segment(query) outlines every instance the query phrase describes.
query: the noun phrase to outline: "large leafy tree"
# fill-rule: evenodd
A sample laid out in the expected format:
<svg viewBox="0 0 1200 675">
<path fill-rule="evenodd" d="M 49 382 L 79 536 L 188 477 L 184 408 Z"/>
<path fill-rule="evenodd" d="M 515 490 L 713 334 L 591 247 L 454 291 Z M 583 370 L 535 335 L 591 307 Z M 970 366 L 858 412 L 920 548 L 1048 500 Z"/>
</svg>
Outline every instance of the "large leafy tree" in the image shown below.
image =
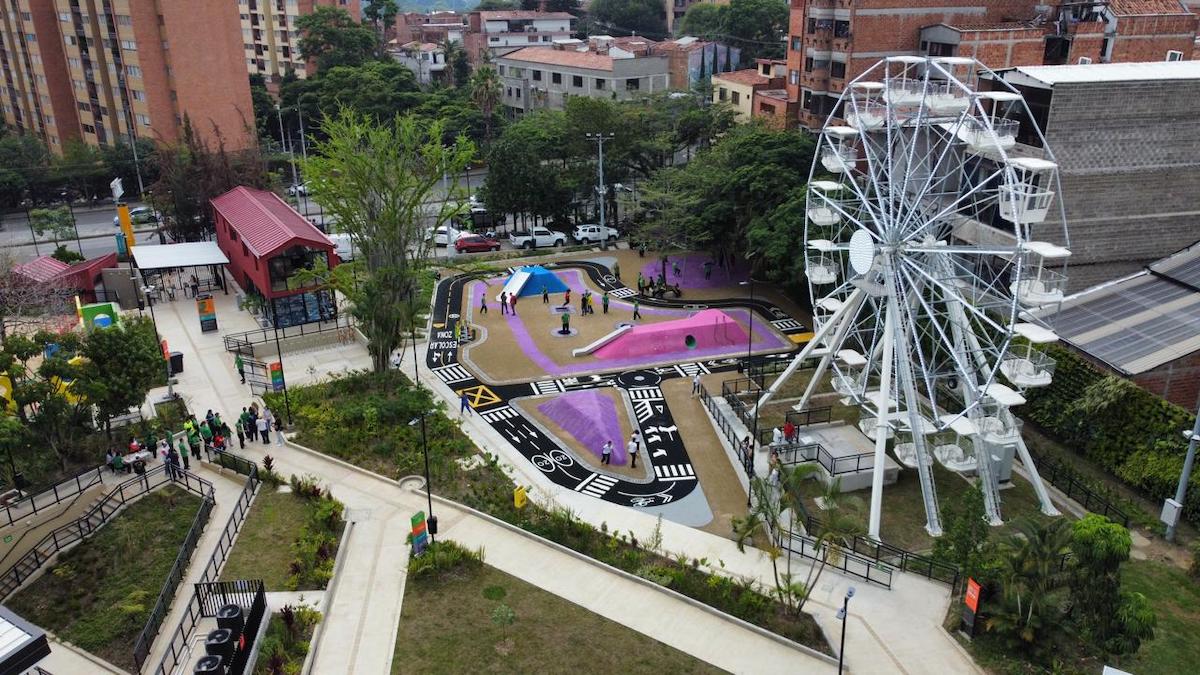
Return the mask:
<svg viewBox="0 0 1200 675">
<path fill-rule="evenodd" d="M 61 207 L 32 209 L 29 213 L 31 229 L 40 236 L 51 236 L 56 247 L 60 239 L 69 239 L 75 230 L 75 220 L 67 206 L 59 206 Z"/>
<path fill-rule="evenodd" d="M 502 89 L 499 76 L 493 66 L 485 64 L 479 67 L 471 77 L 469 83 L 472 101 L 478 106 L 485 120 L 485 140 L 490 143 L 492 136 L 492 126 L 491 121 L 499 104 Z"/>
<path fill-rule="evenodd" d="M 626 35 L 634 32 L 651 37 L 661 37 L 666 35 L 666 26 L 663 10 L 663 3 L 659 0 L 593 0 L 589 7 L 589 14 L 598 27 L 611 34 Z"/>
<path fill-rule="evenodd" d="M 366 262 L 366 279 L 358 289 L 344 275 L 327 275 L 326 284 L 351 296 L 352 310 L 368 339 L 374 369 L 380 373 L 388 367 L 390 353 L 403 343 L 404 329 L 414 322 L 420 277 L 429 243 L 425 236 L 426 223 L 436 228 L 458 214 L 458 207 L 448 200 L 429 215 L 427 206 L 445 171 L 451 178 L 450 195 L 461 196 L 457 177 L 475 154 L 474 145 L 463 135 L 447 146 L 440 121 L 427 122 L 412 115 L 400 116 L 381 124 L 360 113 L 347 110 L 323 122 L 323 139 L 303 166 L 312 194 L 350 237 Z"/>
<path fill-rule="evenodd" d="M 327 6 L 319 6 L 312 12 L 297 19 L 296 26 L 302 34 L 298 47 L 302 58 L 315 60 L 319 70 L 336 66 L 359 65 L 376 57 L 378 38 L 372 29 L 355 22 L 350 14 L 344 9 Z"/>
<path fill-rule="evenodd" d="M 1120 568 L 1129 558 L 1132 543 L 1129 530 L 1099 514 L 1089 514 L 1071 525 L 1071 549 L 1075 563 L 1072 588 L 1073 611 L 1091 642 L 1105 651 L 1117 653 L 1135 652 L 1143 640 L 1153 638 L 1155 618 L 1144 595 L 1122 592 Z"/>
<path fill-rule="evenodd" d="M 716 40 L 740 49 L 742 64 L 751 64 L 755 58 L 783 58 L 785 54 L 785 38 L 788 30 L 789 8 L 787 0 L 731 0 L 728 4 L 720 5 L 705 3 L 695 4 L 688 8 L 677 28 L 680 35 L 689 35 Z"/>
<path fill-rule="evenodd" d="M 79 367 L 79 378 L 75 387 L 95 409 L 101 423 L 108 432 L 111 419 L 126 413 L 133 407 L 140 406 L 151 389 L 161 383 L 165 376 L 165 362 L 151 319 L 144 317 L 127 317 L 118 325 L 107 328 L 90 330 L 83 341 L 80 353 L 86 359 Z"/>
<path fill-rule="evenodd" d="M 520 213 L 543 217 L 563 216 L 568 212 L 575 185 L 571 172 L 565 168 L 566 118 L 564 113 L 555 111 L 527 115 L 508 126 L 503 133 L 488 149 L 489 166 L 505 169 L 489 171 L 482 192 L 484 202 L 494 211 L 504 213 Z"/>
<path fill-rule="evenodd" d="M 16 206 L 28 197 L 40 202 L 56 189 L 57 183 L 50 180 L 51 166 L 52 162 L 50 153 L 42 142 L 33 136 L 21 134 L 13 134 L 0 138 L 0 206 L 9 207 Z"/>
<path fill-rule="evenodd" d="M 102 146 L 99 151 L 106 170 L 105 178 L 106 182 L 102 189 L 102 194 L 108 194 L 109 190 L 107 182 L 114 178 L 121 178 L 126 195 L 134 195 L 138 187 L 138 176 L 139 168 L 143 184 L 147 186 L 152 185 L 158 178 L 157 146 L 152 139 L 139 137 L 136 141 L 136 159 L 133 145 L 125 143 Z"/>
<path fill-rule="evenodd" d="M 26 424 L 30 433 L 41 441 L 40 446 L 53 454 L 61 468 L 66 468 L 71 439 L 88 424 L 88 408 L 83 398 L 77 395 L 82 364 L 72 362 L 72 357 L 78 353 L 82 340 L 78 333 L 67 331 L 61 334 L 40 330 L 31 335 L 10 334 L 0 346 L 0 371 L 10 378 L 12 398 L 16 405 L 18 417 Z"/>
<path fill-rule="evenodd" d="M 1064 564 L 1064 556 L 1070 551 L 1071 529 L 1061 518 L 1044 524 L 1027 518 L 1019 520 L 1013 525 L 1015 532 L 1004 545 L 999 578 L 1001 597 L 985 624 L 987 630 L 997 633 L 1013 648 L 1028 654 L 1042 654 L 1047 647 L 1048 637 L 1058 631 L 1066 608 L 1070 571 Z"/>
<path fill-rule="evenodd" d="M 80 141 L 72 141 L 65 144 L 62 157 L 53 163 L 53 178 L 71 194 L 90 200 L 98 195 L 108 192 L 108 173 L 100 149 Z M 131 187 L 136 189 L 136 182 Z"/>
<path fill-rule="evenodd" d="M 983 492 L 980 484 L 977 480 L 970 490 L 965 493 L 963 497 L 947 504 L 944 509 L 945 533 L 934 542 L 933 556 L 958 567 L 964 577 L 974 578 L 978 579 L 988 560 L 988 545 L 990 534 L 990 526 L 986 519 Z"/>
</svg>

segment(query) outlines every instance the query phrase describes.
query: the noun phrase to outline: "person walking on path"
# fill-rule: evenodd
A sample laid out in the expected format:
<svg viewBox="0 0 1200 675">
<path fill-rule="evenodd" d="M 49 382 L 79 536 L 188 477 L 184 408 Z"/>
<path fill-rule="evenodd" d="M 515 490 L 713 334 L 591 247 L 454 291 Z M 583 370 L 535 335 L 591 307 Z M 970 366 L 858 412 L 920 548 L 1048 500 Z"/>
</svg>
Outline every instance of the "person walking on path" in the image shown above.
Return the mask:
<svg viewBox="0 0 1200 675">
<path fill-rule="evenodd" d="M 611 440 L 607 440 L 602 447 L 601 456 L 601 464 L 609 465 L 611 462 L 611 455 L 613 448 L 613 444 Z"/>
<path fill-rule="evenodd" d="M 454 337 L 456 343 L 461 343 L 461 339 L 462 333 L 461 324 L 456 321 L 453 329 Z"/>
<path fill-rule="evenodd" d="M 672 268 L 673 276 L 677 277 L 677 278 L 681 276 L 681 269 L 678 261 L 672 261 Z"/>
<path fill-rule="evenodd" d="M 508 312 L 507 293 L 502 291 L 499 297 L 499 301 L 501 308 L 502 315 L 506 315 Z"/>
<path fill-rule="evenodd" d="M 517 315 L 516 309 L 517 299 L 517 294 L 514 293 L 509 295 L 509 311 L 513 316 Z"/>
<path fill-rule="evenodd" d="M 785 441 L 790 444 L 794 442 L 796 437 L 797 429 L 795 425 L 791 421 L 787 421 L 783 427 L 784 437 Z"/>
<path fill-rule="evenodd" d="M 581 316 L 588 313 L 587 305 L 588 297 L 588 291 L 585 290 L 580 297 L 580 312 Z"/>
<path fill-rule="evenodd" d="M 465 390 L 460 394 L 460 415 L 465 413 L 470 414 L 471 412 L 471 407 L 470 403 L 469 398 Z"/>
<path fill-rule="evenodd" d="M 285 439 L 283 431 L 283 426 L 281 420 L 276 419 L 275 424 L 275 441 L 276 445 L 282 447 L 284 444 Z"/>
<path fill-rule="evenodd" d="M 692 382 L 692 398 L 700 395 L 702 391 L 702 386 L 701 377 L 700 373 L 696 373 L 693 377 Z"/>
<path fill-rule="evenodd" d="M 480 313 L 486 315 L 488 312 L 488 306 L 486 300 L 486 294 L 481 294 Z"/>
<path fill-rule="evenodd" d="M 570 307 L 570 289 L 568 288 L 564 293 L 564 298 L 563 302 L 562 307 Z"/>
<path fill-rule="evenodd" d="M 608 314 L 610 300 L 608 291 L 606 289 L 602 296 L 602 308 L 603 314 Z"/>
<path fill-rule="evenodd" d="M 632 320 L 641 320 L 640 307 L 639 300 L 635 298 L 633 301 L 633 309 Z"/>
<path fill-rule="evenodd" d="M 269 431 L 270 425 L 265 415 L 258 418 L 256 424 L 258 434 L 263 444 L 268 446 L 269 442 Z"/>
<path fill-rule="evenodd" d="M 713 262 L 710 260 L 704 262 L 703 264 L 704 280 L 710 280 L 713 268 Z"/>
<path fill-rule="evenodd" d="M 629 468 L 636 468 L 637 457 L 639 450 L 639 443 L 635 435 L 631 435 L 627 448 L 631 463 Z"/>
<path fill-rule="evenodd" d="M 240 378 L 242 384 L 246 384 L 245 371 L 245 365 L 241 353 L 235 354 L 234 364 Z"/>
<path fill-rule="evenodd" d="M 543 302 L 543 304 L 549 304 L 550 302 L 549 294 L 548 289 L 545 285 L 543 285 L 541 294 Z"/>
<path fill-rule="evenodd" d="M 114 465 L 114 459 L 117 455 L 111 447 L 107 451 L 105 457 L 105 463 L 110 469 L 110 473 L 116 473 L 116 468 Z"/>
<path fill-rule="evenodd" d="M 190 462 L 187 451 L 182 452 L 176 451 L 175 455 L 177 459 L 181 459 L 182 461 L 184 471 L 190 471 Z"/>
</svg>

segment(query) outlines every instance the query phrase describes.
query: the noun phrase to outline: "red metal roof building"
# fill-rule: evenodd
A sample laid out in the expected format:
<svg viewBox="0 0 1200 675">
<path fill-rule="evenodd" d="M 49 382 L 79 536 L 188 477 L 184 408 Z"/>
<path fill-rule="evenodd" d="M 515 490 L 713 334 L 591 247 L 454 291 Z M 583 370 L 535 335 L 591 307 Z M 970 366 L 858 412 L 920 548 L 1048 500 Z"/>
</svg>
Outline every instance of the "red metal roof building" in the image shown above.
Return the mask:
<svg viewBox="0 0 1200 675">
<path fill-rule="evenodd" d="M 323 233 L 274 193 L 240 186 L 212 200 L 218 245 L 231 262 L 227 267 L 235 280 L 246 293 L 264 298 L 269 312 L 276 318 L 278 327 L 331 319 L 336 316 L 336 306 L 329 291 L 306 288 L 289 289 L 288 281 L 298 269 L 310 268 L 317 259 L 323 258 L 331 269 L 339 263 L 333 242 Z"/>
<path fill-rule="evenodd" d="M 97 302 L 96 287 L 103 269 L 116 267 L 118 263 L 116 252 L 72 264 L 68 264 L 49 256 L 42 256 L 13 268 L 14 273 L 34 284 L 48 285 L 66 291 L 72 291 L 82 295 L 86 302 Z"/>
</svg>

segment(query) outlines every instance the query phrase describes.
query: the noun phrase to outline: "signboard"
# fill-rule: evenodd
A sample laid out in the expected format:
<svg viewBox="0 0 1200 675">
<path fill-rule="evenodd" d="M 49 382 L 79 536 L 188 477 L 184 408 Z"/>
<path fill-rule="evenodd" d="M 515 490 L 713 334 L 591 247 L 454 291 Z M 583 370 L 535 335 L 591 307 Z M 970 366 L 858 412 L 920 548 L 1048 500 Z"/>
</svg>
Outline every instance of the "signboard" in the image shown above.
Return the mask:
<svg viewBox="0 0 1200 675">
<path fill-rule="evenodd" d="M 412 532 L 411 532 L 413 552 L 414 556 L 420 555 L 427 547 L 429 542 L 429 537 L 426 525 L 426 517 L 424 511 L 419 511 L 411 517 Z"/>
<path fill-rule="evenodd" d="M 979 605 L 981 588 L 980 584 L 970 577 L 967 582 L 967 587 L 964 602 L 964 606 L 961 621 L 961 630 L 969 637 L 973 637 L 975 632 L 976 617 Z"/>
<path fill-rule="evenodd" d="M 114 235 L 116 243 L 116 249 L 119 256 L 123 258 L 129 255 L 129 250 L 126 243 L 126 238 L 124 233 L 115 233 Z"/>
<path fill-rule="evenodd" d="M 197 297 L 196 301 L 202 332 L 209 332 L 217 330 L 218 326 L 215 311 L 215 306 L 211 295 L 204 294 Z"/>
<path fill-rule="evenodd" d="M 170 360 L 170 354 L 167 339 L 160 340 L 160 345 L 164 360 Z"/>
<path fill-rule="evenodd" d="M 122 179 L 118 177 L 113 179 L 110 183 L 110 186 L 114 202 L 117 202 L 124 193 Z"/>
<path fill-rule="evenodd" d="M 118 215 L 118 221 L 125 238 L 125 242 L 127 250 L 131 250 L 135 243 L 133 228 L 128 206 L 122 202 L 117 205 Z"/>
<path fill-rule="evenodd" d="M 520 509 L 526 505 L 528 501 L 527 492 L 525 486 L 517 486 L 514 490 L 514 504 L 515 508 Z"/>
<path fill-rule="evenodd" d="M 275 392 L 281 392 L 284 388 L 284 382 L 283 371 L 281 362 L 274 362 L 269 365 L 269 370 L 272 389 Z"/>
</svg>

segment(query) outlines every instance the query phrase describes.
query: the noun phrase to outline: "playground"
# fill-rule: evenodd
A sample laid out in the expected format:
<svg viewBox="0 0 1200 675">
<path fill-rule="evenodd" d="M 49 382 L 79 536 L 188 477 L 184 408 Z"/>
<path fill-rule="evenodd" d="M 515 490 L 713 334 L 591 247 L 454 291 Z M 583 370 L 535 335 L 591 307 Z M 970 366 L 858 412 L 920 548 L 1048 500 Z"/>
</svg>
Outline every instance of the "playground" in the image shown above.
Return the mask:
<svg viewBox="0 0 1200 675">
<path fill-rule="evenodd" d="M 756 354 L 790 351 L 795 343 L 768 322 L 745 307 L 709 307 L 704 303 L 673 302 L 671 306 L 652 306 L 647 298 L 639 298 L 632 288 L 609 289 L 607 314 L 603 307 L 604 287 L 583 268 L 548 269 L 541 266 L 518 268 L 514 273 L 471 281 L 463 285 L 461 302 L 466 319 L 476 335 L 464 348 L 459 359 L 489 381 L 503 383 L 553 376 L 572 376 L 608 371 L 666 365 L 680 362 L 745 356 L 752 332 L 751 351 Z M 498 299 L 501 293 L 518 295 L 514 313 L 502 313 Z M 590 294 L 592 312 L 584 313 L 582 302 L 585 292 Z M 746 290 L 735 285 L 727 294 L 741 294 Z M 488 313 L 480 311 L 486 297 Z M 543 301 L 542 290 L 546 290 L 548 302 Z M 634 319 L 635 301 L 639 317 Z"/>
</svg>

